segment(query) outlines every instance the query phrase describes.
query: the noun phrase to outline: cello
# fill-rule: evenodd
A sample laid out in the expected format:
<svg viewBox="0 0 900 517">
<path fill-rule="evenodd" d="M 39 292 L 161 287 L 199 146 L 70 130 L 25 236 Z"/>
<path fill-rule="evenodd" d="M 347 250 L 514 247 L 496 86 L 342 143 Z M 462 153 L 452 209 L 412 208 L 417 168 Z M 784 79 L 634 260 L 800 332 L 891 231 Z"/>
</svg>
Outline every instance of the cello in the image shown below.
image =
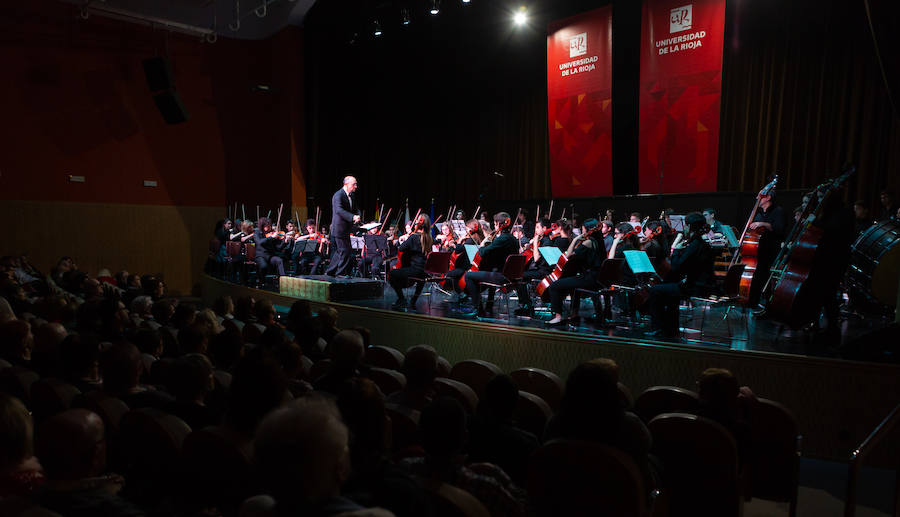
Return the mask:
<svg viewBox="0 0 900 517">
<path fill-rule="evenodd" d="M 816 224 L 831 195 L 838 190 L 855 171 L 855 167 L 849 166 L 842 175 L 816 189 L 817 195 L 812 197 L 818 199 L 815 209 L 805 218 L 800 220 L 796 226 L 795 238 L 791 242 L 786 243 L 778 262 L 782 264 L 779 269 L 773 269 L 770 281 L 774 279 L 776 283 L 766 307 L 766 315 L 793 328 L 799 327 L 816 319 L 820 305 L 811 301 L 810 296 L 814 296 L 809 290 L 808 279 L 817 256 L 818 246 L 824 234 L 824 230 Z"/>
<path fill-rule="evenodd" d="M 767 230 L 759 228 L 750 230 L 750 225 L 753 223 L 759 209 L 761 196 L 767 195 L 776 187 L 778 179 L 777 173 L 773 180 L 761 189 L 757 196 L 756 202 L 751 212 L 740 239 L 738 248 L 733 257 L 729 267 L 741 263 L 745 266 L 740 279 L 738 293 L 741 301 L 746 303 L 749 298 L 751 284 L 757 269 L 759 244 L 762 234 Z"/>
<path fill-rule="evenodd" d="M 572 276 L 575 274 L 571 269 L 566 269 L 569 259 L 568 252 L 572 250 L 572 245 L 570 245 L 570 250 L 561 254 L 552 271 L 538 283 L 535 289 L 536 293 L 546 302 L 549 298 L 549 286 L 561 278 Z M 573 245 L 578 239 L 579 245 L 592 235 L 601 230 L 602 225 L 598 225 L 597 227 L 577 237 L 573 241 Z M 630 236 L 638 232 L 634 229 L 634 233 L 627 236 Z"/>
</svg>

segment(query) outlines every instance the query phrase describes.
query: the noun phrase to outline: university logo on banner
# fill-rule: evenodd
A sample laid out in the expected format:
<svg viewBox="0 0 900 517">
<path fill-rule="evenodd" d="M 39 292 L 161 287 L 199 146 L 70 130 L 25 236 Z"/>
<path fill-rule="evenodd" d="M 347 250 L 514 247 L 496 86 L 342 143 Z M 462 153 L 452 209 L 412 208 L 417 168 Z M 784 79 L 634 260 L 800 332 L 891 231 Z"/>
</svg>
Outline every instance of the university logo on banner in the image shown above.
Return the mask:
<svg viewBox="0 0 900 517">
<path fill-rule="evenodd" d="M 694 0 L 687 4 L 682 0 L 644 0 L 642 16 L 642 41 L 640 70 L 638 159 L 639 189 L 641 193 L 715 192 L 718 172 L 718 143 L 720 120 L 721 79 L 726 0 Z"/>
<path fill-rule="evenodd" d="M 592 197 L 612 194 L 611 49 L 612 40 L 611 7 L 607 6 L 563 20 L 551 23 L 548 29 L 547 52 L 548 120 L 551 188 L 553 197 Z"/>
<path fill-rule="evenodd" d="M 687 5 L 685 6 L 675 8 L 670 11 L 670 28 L 669 32 L 673 33 L 691 29 L 692 25 L 692 5 Z"/>
<path fill-rule="evenodd" d="M 569 38 L 569 57 L 576 57 L 587 53 L 587 33 L 581 33 Z"/>
</svg>

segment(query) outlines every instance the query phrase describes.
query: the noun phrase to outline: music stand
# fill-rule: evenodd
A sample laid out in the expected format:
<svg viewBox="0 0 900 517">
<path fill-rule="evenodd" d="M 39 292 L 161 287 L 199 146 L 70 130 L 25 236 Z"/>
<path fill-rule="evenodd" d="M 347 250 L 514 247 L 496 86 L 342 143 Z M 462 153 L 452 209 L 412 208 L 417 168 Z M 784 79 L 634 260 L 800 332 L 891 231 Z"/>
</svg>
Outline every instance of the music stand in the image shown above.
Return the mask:
<svg viewBox="0 0 900 517">
<path fill-rule="evenodd" d="M 462 241 L 466 238 L 468 233 L 465 221 L 459 219 L 455 219 L 450 221 L 451 226 L 455 235 L 456 235 L 458 240 Z"/>
<path fill-rule="evenodd" d="M 678 232 L 684 232 L 685 230 L 684 222 L 685 216 L 683 215 L 670 215 L 669 220 L 671 224 L 672 229 Z"/>
</svg>

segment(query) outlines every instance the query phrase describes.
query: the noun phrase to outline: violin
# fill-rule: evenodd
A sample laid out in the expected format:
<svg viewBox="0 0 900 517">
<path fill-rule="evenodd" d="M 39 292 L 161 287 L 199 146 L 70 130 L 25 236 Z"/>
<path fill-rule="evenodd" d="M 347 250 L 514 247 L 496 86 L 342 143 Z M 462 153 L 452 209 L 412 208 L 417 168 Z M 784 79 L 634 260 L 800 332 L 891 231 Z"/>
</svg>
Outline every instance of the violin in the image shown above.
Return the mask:
<svg viewBox="0 0 900 517">
<path fill-rule="evenodd" d="M 506 220 L 498 224 L 496 228 L 482 241 L 481 245 L 482 247 L 487 243 L 488 243 L 501 232 L 512 224 L 510 219 L 506 219 Z M 482 259 L 480 250 L 473 258 L 469 272 L 479 271 L 480 264 Z M 459 285 L 462 290 L 465 290 L 466 284 L 465 278 L 466 274 L 463 274 L 459 281 Z"/>
</svg>

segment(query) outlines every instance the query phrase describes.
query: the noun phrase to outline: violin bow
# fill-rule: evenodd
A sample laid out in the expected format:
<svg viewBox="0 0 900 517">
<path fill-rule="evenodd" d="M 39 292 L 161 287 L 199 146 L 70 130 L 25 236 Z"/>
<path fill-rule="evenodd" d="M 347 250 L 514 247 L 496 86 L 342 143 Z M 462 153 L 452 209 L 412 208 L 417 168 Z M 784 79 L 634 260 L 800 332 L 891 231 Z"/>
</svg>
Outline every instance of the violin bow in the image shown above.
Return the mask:
<svg viewBox="0 0 900 517">
<path fill-rule="evenodd" d="M 475 212 L 473 212 L 472 219 L 476 219 L 477 220 L 479 216 L 479 212 L 481 207 L 480 204 L 475 210 Z"/>
<path fill-rule="evenodd" d="M 245 206 L 242 202 L 241 206 L 242 210 L 242 220 L 246 220 L 246 215 Z"/>
<path fill-rule="evenodd" d="M 387 215 L 384 217 L 378 232 L 379 235 L 382 234 L 384 227 L 388 220 L 391 212 L 393 208 L 389 208 Z"/>
<path fill-rule="evenodd" d="M 554 200 L 551 199 L 551 201 L 548 214 L 548 218 L 552 221 L 552 214 L 553 210 Z"/>
</svg>

